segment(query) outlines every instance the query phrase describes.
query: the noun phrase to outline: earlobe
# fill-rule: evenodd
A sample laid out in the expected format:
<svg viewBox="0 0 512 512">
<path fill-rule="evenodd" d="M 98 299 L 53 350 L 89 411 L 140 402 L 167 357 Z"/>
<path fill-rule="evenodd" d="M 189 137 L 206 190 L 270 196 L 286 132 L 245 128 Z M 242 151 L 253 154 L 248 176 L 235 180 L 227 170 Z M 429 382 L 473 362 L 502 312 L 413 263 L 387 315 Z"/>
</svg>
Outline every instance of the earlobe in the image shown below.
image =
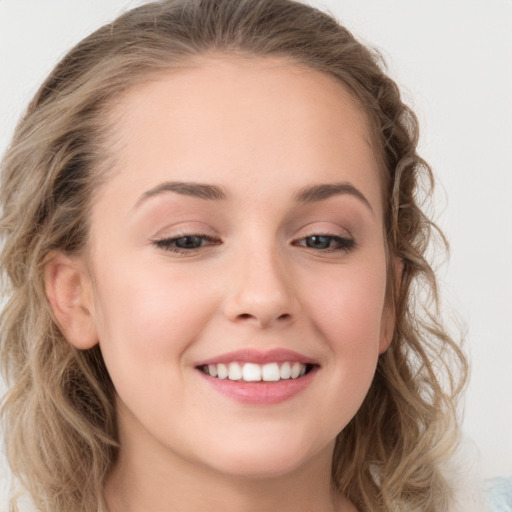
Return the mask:
<svg viewBox="0 0 512 512">
<path fill-rule="evenodd" d="M 58 324 L 68 342 L 77 348 L 83 350 L 91 348 L 97 343 L 98 338 L 94 320 L 91 314 L 92 304 L 92 293 L 90 281 L 81 258 L 70 257 L 60 252 L 50 254 L 46 264 L 44 274 L 46 294 Z"/>
</svg>

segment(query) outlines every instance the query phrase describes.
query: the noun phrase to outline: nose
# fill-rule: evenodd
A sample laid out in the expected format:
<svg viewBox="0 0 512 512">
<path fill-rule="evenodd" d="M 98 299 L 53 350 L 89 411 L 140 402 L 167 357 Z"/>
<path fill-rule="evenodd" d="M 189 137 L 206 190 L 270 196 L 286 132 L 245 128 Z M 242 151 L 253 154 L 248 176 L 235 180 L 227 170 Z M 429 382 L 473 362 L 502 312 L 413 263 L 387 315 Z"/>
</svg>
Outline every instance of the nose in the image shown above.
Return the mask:
<svg viewBox="0 0 512 512">
<path fill-rule="evenodd" d="M 237 261 L 233 266 L 231 276 L 230 291 L 226 297 L 224 307 L 226 316 L 230 321 L 238 323 L 251 324 L 260 328 L 265 328 L 286 325 L 294 322 L 298 315 L 300 306 L 290 265 L 280 257 L 276 248 L 265 251 L 261 250 L 253 251 L 249 254 L 245 252 L 237 257 Z"/>
</svg>

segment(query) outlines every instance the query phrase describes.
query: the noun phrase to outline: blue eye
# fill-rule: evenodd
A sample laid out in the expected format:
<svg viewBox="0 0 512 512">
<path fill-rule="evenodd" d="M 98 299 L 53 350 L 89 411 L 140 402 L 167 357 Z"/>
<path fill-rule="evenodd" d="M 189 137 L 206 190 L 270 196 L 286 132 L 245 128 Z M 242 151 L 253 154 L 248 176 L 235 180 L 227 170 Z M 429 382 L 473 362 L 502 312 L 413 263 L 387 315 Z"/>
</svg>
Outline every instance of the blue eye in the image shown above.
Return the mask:
<svg viewBox="0 0 512 512">
<path fill-rule="evenodd" d="M 187 236 L 175 239 L 174 243 L 177 248 L 186 249 L 195 249 L 201 247 L 205 241 L 203 237 L 195 235 Z"/>
<path fill-rule="evenodd" d="M 306 240 L 306 246 L 310 248 L 321 249 L 326 249 L 330 248 L 333 241 L 332 237 L 325 236 L 319 235 L 321 236 L 314 236 L 308 237 L 304 240 Z"/>
<path fill-rule="evenodd" d="M 161 239 L 153 241 L 153 243 L 156 247 L 161 248 L 167 251 L 178 253 L 190 253 L 207 246 L 218 245 L 220 241 L 207 235 L 195 234 L 193 235 L 189 235 L 178 237 Z"/>
<path fill-rule="evenodd" d="M 295 242 L 294 245 L 304 246 L 309 248 L 327 252 L 334 251 L 349 251 L 355 247 L 355 240 L 338 236 L 330 235 L 321 235 L 319 234 L 306 237 Z"/>
</svg>

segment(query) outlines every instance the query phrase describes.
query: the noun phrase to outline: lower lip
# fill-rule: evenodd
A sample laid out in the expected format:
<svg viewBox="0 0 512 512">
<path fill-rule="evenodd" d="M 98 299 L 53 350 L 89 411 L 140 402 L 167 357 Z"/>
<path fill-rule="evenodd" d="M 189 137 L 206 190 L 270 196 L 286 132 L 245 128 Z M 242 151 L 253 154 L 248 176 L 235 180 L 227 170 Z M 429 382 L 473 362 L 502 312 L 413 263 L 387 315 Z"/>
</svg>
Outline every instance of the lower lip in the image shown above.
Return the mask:
<svg viewBox="0 0 512 512">
<path fill-rule="evenodd" d="M 256 382 L 232 381 L 228 379 L 221 379 L 212 377 L 198 370 L 202 378 L 217 391 L 224 395 L 244 404 L 257 405 L 269 405 L 281 403 L 292 398 L 307 388 L 312 382 L 317 371 L 316 366 L 310 372 L 303 376 L 296 379 L 288 379 L 275 382 L 266 382 L 262 381 Z"/>
</svg>

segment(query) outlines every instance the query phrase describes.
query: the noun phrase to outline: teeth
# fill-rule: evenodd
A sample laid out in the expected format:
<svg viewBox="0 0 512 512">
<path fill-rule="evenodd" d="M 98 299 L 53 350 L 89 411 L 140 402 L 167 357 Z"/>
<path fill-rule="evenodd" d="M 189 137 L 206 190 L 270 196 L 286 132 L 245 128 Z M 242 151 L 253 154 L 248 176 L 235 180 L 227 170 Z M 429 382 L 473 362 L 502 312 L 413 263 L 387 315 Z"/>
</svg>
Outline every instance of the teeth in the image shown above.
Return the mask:
<svg viewBox="0 0 512 512">
<path fill-rule="evenodd" d="M 289 379 L 291 376 L 291 367 L 290 363 L 286 362 L 284 363 L 283 363 L 280 369 L 280 375 L 282 379 Z"/>
<path fill-rule="evenodd" d="M 250 382 L 259 381 L 261 380 L 262 372 L 260 365 L 251 363 L 246 363 L 243 367 L 243 380 Z"/>
<path fill-rule="evenodd" d="M 276 382 L 280 380 L 296 379 L 305 375 L 307 368 L 305 364 L 294 362 L 284 362 L 280 364 L 276 362 L 261 365 L 254 363 L 244 363 L 232 362 L 228 364 L 211 364 L 200 368 L 209 376 L 221 379 L 228 379 L 234 381 L 259 382 L 257 381 Z"/>
<path fill-rule="evenodd" d="M 299 377 L 301 373 L 301 365 L 298 363 L 294 363 L 291 368 L 291 378 L 295 379 Z"/>
<path fill-rule="evenodd" d="M 242 377 L 242 367 L 237 363 L 231 363 L 229 364 L 229 368 L 228 379 L 231 380 L 240 380 Z"/>
<path fill-rule="evenodd" d="M 217 374 L 218 378 L 222 379 L 226 379 L 228 376 L 228 370 L 225 364 L 218 364 L 217 367 Z"/>
<path fill-rule="evenodd" d="M 262 366 L 262 381 L 269 381 L 274 382 L 280 380 L 280 374 L 279 365 L 276 363 L 270 363 Z"/>
</svg>

